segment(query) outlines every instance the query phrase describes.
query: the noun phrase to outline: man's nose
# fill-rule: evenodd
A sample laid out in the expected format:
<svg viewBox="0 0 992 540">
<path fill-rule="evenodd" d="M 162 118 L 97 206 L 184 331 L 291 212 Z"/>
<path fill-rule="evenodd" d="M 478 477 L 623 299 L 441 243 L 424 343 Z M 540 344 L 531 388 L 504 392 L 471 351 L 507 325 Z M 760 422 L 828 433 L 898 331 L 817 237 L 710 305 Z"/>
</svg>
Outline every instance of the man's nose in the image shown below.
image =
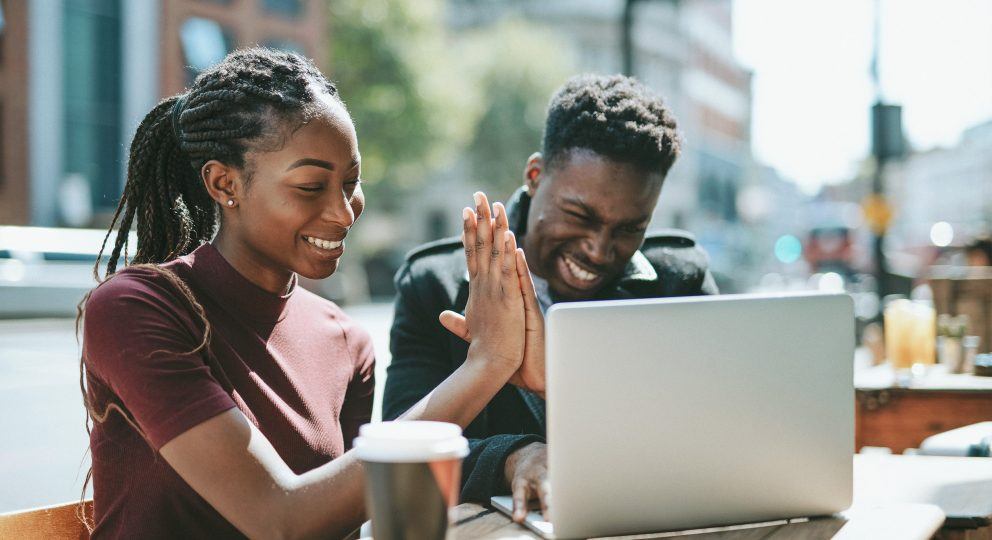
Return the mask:
<svg viewBox="0 0 992 540">
<path fill-rule="evenodd" d="M 585 244 L 585 254 L 589 262 L 594 265 L 602 267 L 612 263 L 615 256 L 611 237 L 608 231 L 598 231 L 587 238 Z"/>
</svg>

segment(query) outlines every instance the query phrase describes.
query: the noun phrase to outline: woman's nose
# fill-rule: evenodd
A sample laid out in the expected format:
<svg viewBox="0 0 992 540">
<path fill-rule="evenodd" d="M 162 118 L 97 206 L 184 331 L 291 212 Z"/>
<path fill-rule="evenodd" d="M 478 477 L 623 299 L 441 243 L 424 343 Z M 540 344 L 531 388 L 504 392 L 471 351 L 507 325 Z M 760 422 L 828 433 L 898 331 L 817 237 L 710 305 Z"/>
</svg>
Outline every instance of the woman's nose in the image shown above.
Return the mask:
<svg viewBox="0 0 992 540">
<path fill-rule="evenodd" d="M 331 199 L 325 207 L 322 215 L 322 219 L 327 222 L 337 224 L 345 228 L 350 228 L 354 223 L 356 219 L 355 213 L 349 200 L 343 193 L 339 195 L 331 197 Z"/>
</svg>

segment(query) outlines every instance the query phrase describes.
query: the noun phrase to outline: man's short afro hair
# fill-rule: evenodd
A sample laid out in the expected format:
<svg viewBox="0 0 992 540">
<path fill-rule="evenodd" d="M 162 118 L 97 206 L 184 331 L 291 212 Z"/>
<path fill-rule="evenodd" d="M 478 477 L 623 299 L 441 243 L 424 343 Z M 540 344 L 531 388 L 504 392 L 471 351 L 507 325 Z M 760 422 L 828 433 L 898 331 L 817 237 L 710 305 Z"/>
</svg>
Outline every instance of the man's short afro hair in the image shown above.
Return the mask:
<svg viewBox="0 0 992 540">
<path fill-rule="evenodd" d="M 587 149 L 614 161 L 632 164 L 647 170 L 666 174 L 679 155 L 681 142 L 673 114 L 660 97 L 635 79 L 625 76 L 579 75 L 568 80 L 551 99 L 546 122 L 542 150 L 546 166 L 554 167 L 574 149 Z"/>
</svg>

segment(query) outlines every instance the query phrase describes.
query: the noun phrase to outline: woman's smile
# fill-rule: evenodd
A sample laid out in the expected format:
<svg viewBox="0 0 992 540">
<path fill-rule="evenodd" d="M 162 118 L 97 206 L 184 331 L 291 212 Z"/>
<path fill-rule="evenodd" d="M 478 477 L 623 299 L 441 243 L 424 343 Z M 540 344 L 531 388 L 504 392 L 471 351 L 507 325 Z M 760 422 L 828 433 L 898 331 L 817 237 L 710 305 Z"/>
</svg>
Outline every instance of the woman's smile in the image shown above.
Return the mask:
<svg viewBox="0 0 992 540">
<path fill-rule="evenodd" d="M 311 252 L 315 254 L 322 259 L 329 261 L 335 260 L 341 257 L 345 249 L 344 237 L 336 241 L 304 235 L 302 237 L 309 247 Z"/>
</svg>

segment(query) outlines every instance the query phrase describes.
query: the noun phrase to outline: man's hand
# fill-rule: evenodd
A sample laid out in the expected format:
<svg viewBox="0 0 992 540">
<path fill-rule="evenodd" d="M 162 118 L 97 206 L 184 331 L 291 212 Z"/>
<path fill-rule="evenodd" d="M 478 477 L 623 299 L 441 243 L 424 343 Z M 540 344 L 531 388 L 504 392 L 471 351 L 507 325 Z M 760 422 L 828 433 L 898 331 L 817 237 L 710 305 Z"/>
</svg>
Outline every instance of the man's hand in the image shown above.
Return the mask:
<svg viewBox="0 0 992 540">
<path fill-rule="evenodd" d="M 532 443 L 515 451 L 507 458 L 504 468 L 504 473 L 512 493 L 513 505 L 513 520 L 521 524 L 527 516 L 527 501 L 535 499 L 539 500 L 542 514 L 545 520 L 549 520 L 548 508 L 550 504 L 550 485 L 548 480 L 547 459 L 547 446 L 543 443 Z"/>
<path fill-rule="evenodd" d="M 532 391 L 544 399 L 546 390 L 545 339 L 545 331 L 544 318 L 540 308 L 532 278 L 529 272 L 521 276 L 521 290 L 524 302 L 525 328 L 525 345 L 523 361 L 520 368 L 510 379 L 510 383 Z"/>
</svg>

